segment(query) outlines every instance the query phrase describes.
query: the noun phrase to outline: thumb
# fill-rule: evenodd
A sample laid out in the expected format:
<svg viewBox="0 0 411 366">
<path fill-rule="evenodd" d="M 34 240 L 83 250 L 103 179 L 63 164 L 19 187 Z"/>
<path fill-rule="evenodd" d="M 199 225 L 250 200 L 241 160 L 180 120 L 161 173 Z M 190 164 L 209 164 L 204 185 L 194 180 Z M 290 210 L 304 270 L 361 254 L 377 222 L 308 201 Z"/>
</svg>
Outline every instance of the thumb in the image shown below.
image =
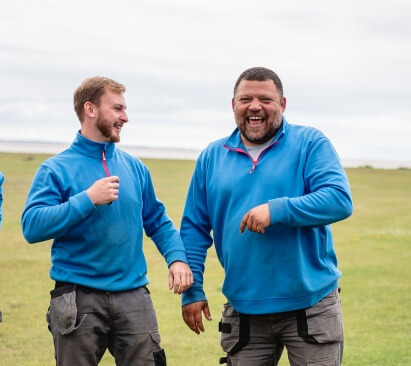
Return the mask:
<svg viewBox="0 0 411 366">
<path fill-rule="evenodd" d="M 243 233 L 247 224 L 247 220 L 248 220 L 249 213 L 248 213 L 244 215 L 240 224 L 240 233 Z"/>
<path fill-rule="evenodd" d="M 205 304 L 204 308 L 203 309 L 204 315 L 206 319 L 210 321 L 211 320 L 212 320 L 211 314 L 209 309 L 208 304 Z"/>
<path fill-rule="evenodd" d="M 171 274 L 171 270 L 168 275 L 168 280 L 169 290 L 171 290 L 173 288 L 174 284 L 174 277 L 172 273 Z"/>
</svg>

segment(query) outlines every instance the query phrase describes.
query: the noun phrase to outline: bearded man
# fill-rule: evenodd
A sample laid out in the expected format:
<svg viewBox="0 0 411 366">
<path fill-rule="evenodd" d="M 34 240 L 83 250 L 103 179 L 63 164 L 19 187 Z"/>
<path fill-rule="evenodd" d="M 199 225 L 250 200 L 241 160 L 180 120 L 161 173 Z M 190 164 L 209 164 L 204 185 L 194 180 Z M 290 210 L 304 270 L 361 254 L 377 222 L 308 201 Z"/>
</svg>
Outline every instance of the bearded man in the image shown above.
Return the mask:
<svg viewBox="0 0 411 366">
<path fill-rule="evenodd" d="M 124 96 L 125 86 L 111 79 L 99 77 L 85 79 L 74 93 L 74 107 L 81 124 L 81 128 L 70 148 L 44 162 L 35 175 L 22 217 L 23 234 L 30 244 L 52 239 L 50 276 L 55 282 L 47 315 L 48 324 L 53 336 L 57 365 L 97 365 L 107 348 L 114 357 L 117 365 L 166 365 L 165 352 L 160 346 L 160 337 L 155 313 L 148 288 L 147 267 L 142 250 L 143 230 L 153 240 L 169 266 L 169 288 L 180 294 L 192 285 L 192 273 L 188 266 L 184 247 L 179 234 L 165 211 L 165 207 L 156 197 L 148 169 L 141 161 L 115 147 L 115 143 L 120 141 L 120 132 L 128 120 Z"/>
<path fill-rule="evenodd" d="M 208 248 L 214 243 L 217 255 L 225 273 L 222 290 L 227 299 L 219 327 L 222 348 L 228 355 L 220 361 L 233 366 L 276 366 L 286 346 L 291 366 L 310 365 L 340 365 L 343 351 L 343 333 L 338 281 L 341 273 L 338 269 L 330 225 L 351 215 L 352 203 L 348 180 L 336 152 L 331 143 L 321 132 L 311 127 L 289 124 L 283 115 L 286 105 L 282 84 L 277 74 L 268 68 L 256 67 L 244 71 L 235 82 L 232 106 L 237 127 L 230 136 L 211 143 L 198 158 L 188 194 L 181 226 L 181 232 L 195 284 L 182 295 L 183 318 L 190 329 L 198 334 L 203 330 L 202 313 L 211 320 L 207 299 L 203 289 L 204 264 Z"/>
</svg>

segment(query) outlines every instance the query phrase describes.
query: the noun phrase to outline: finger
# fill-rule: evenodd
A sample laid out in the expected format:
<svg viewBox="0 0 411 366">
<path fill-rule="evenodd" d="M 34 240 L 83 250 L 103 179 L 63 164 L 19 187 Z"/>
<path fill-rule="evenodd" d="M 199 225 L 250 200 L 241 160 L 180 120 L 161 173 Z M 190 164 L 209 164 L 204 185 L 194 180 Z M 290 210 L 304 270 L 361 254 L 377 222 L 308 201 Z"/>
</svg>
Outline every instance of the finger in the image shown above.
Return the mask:
<svg viewBox="0 0 411 366">
<path fill-rule="evenodd" d="M 178 290 L 178 294 L 182 294 L 188 287 L 187 286 L 187 282 L 186 275 L 184 274 L 182 274 L 180 278 L 180 286 Z"/>
<path fill-rule="evenodd" d="M 254 219 L 251 225 L 252 230 L 253 232 L 257 232 L 258 230 L 258 226 L 259 224 L 257 220 L 255 219 Z"/>
<path fill-rule="evenodd" d="M 247 226 L 248 230 L 253 231 L 253 220 L 251 216 L 250 215 L 247 221 Z"/>
<path fill-rule="evenodd" d="M 200 332 L 197 326 L 193 315 L 191 313 L 185 320 L 185 321 L 187 325 L 191 330 L 197 334 L 200 334 Z"/>
<path fill-rule="evenodd" d="M 257 229 L 258 233 L 263 234 L 265 231 L 264 227 L 261 225 L 259 225 Z"/>
<path fill-rule="evenodd" d="M 211 321 L 212 319 L 211 314 L 207 303 L 204 307 L 203 311 L 205 316 L 207 320 Z"/>
<path fill-rule="evenodd" d="M 243 233 L 245 228 L 246 227 L 249 214 L 248 212 L 243 218 L 240 224 L 240 233 Z"/>
<path fill-rule="evenodd" d="M 111 182 L 115 182 L 118 183 L 120 180 L 118 176 L 111 176 L 109 177 L 106 178 Z"/>
<path fill-rule="evenodd" d="M 174 278 L 171 272 L 169 272 L 168 277 L 168 282 L 169 290 L 171 290 L 173 288 L 174 284 Z"/>
<path fill-rule="evenodd" d="M 180 293 L 179 292 L 179 290 L 181 286 L 180 278 L 176 276 L 174 276 L 174 294 Z"/>
<path fill-rule="evenodd" d="M 192 286 L 194 281 L 192 271 L 191 273 L 191 269 L 187 275 L 187 288 L 191 287 Z"/>
<path fill-rule="evenodd" d="M 201 312 L 197 313 L 196 313 L 194 317 L 196 324 L 196 325 L 201 332 L 204 332 L 205 331 L 204 326 L 202 322 L 202 317 Z"/>
</svg>

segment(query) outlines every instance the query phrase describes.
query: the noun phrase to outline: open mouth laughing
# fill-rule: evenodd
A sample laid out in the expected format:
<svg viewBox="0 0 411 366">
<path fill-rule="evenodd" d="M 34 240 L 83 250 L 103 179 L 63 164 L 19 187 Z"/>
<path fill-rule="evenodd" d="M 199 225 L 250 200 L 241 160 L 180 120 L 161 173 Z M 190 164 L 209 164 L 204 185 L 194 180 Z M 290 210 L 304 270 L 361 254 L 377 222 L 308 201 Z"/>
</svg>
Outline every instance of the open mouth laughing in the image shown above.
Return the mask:
<svg viewBox="0 0 411 366">
<path fill-rule="evenodd" d="M 260 116 L 249 116 L 245 118 L 248 125 L 252 128 L 256 128 L 260 127 L 264 124 L 265 120 L 266 119 Z"/>
</svg>

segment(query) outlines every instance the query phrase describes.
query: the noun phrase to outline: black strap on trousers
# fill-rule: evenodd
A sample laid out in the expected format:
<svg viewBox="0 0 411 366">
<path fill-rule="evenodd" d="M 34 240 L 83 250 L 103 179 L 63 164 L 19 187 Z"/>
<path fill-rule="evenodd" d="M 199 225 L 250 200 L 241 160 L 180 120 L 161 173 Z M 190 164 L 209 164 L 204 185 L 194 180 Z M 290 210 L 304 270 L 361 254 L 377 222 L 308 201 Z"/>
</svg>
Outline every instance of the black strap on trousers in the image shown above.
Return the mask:
<svg viewBox="0 0 411 366">
<path fill-rule="evenodd" d="M 222 364 L 227 363 L 228 356 L 232 356 L 238 352 L 250 342 L 250 324 L 249 315 L 245 314 L 239 313 L 240 322 L 239 323 L 239 339 L 232 349 L 228 353 L 226 357 L 221 357 L 219 363 Z M 228 333 L 232 332 L 231 331 L 231 327 L 227 327 L 230 325 L 220 322 L 219 327 L 220 325 L 220 331 Z"/>
</svg>

